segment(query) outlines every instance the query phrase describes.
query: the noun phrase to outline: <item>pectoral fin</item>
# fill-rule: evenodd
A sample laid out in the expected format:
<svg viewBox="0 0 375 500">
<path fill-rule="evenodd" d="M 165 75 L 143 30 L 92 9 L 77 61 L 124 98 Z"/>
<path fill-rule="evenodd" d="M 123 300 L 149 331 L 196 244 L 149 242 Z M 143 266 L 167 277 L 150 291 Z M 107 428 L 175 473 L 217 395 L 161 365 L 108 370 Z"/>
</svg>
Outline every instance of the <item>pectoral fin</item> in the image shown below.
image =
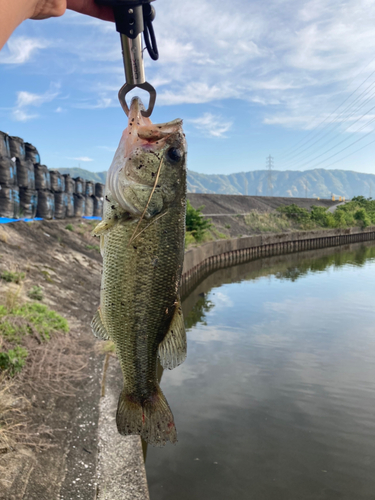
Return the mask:
<svg viewBox="0 0 375 500">
<path fill-rule="evenodd" d="M 109 340 L 110 338 L 108 333 L 103 323 L 100 307 L 99 307 L 91 322 L 91 328 L 93 333 L 95 337 L 101 340 Z"/>
<path fill-rule="evenodd" d="M 117 221 L 118 220 L 115 217 L 111 218 L 104 219 L 96 226 L 92 232 L 92 235 L 97 236 L 98 236 L 103 234 L 114 226 Z"/>
<path fill-rule="evenodd" d="M 160 344 L 158 353 L 161 365 L 165 368 L 172 369 L 180 365 L 185 360 L 187 352 L 187 343 L 183 315 L 180 303 L 178 299 L 168 333 Z"/>
</svg>

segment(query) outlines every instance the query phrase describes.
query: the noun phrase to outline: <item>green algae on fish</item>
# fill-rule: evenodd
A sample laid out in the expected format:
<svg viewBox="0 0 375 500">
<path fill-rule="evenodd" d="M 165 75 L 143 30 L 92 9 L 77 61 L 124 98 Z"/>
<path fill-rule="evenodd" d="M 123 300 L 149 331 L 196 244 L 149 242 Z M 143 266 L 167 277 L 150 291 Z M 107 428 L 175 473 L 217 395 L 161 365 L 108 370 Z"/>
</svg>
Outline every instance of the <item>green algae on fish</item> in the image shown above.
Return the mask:
<svg viewBox="0 0 375 500">
<path fill-rule="evenodd" d="M 119 399 L 116 421 L 119 432 L 124 435 L 137 434 L 150 444 L 161 447 L 168 441 L 177 442 L 177 435 L 172 413 L 158 383 L 156 371 L 158 356 L 163 367 L 171 369 L 182 363 L 186 356 L 186 335 L 178 291 L 182 271 L 184 251 L 186 199 L 186 143 L 181 120 L 155 125 L 141 114 L 142 105 L 136 97 L 131 104 L 128 127 L 124 132 L 107 177 L 103 219 L 93 232 L 99 235 L 103 266 L 100 301 L 100 306 L 91 324 L 94 334 L 100 339 L 110 339 L 114 342 L 124 378 L 124 387 Z"/>
</svg>

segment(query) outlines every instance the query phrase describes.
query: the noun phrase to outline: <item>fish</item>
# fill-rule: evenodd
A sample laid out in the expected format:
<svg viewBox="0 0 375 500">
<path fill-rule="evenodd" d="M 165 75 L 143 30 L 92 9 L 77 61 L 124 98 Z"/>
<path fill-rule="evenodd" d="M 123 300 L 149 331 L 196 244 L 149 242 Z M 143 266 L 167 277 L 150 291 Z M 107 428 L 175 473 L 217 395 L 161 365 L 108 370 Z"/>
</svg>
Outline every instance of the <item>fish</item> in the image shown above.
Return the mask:
<svg viewBox="0 0 375 500">
<path fill-rule="evenodd" d="M 186 207 L 186 168 L 187 146 L 180 119 L 160 124 L 153 124 L 150 119 L 142 116 L 143 104 L 139 98 L 133 98 L 128 117 L 128 126 L 124 131 L 107 176 L 102 220 L 92 232 L 99 237 L 103 266 L 99 307 L 91 323 L 92 330 L 96 338 L 113 341 L 123 374 L 124 386 L 119 398 L 116 416 L 117 429 L 121 435 L 139 435 L 148 443 L 155 446 L 163 446 L 168 442 L 175 443 L 178 439 L 172 412 L 157 380 L 157 362 L 159 358 L 162 368 L 173 369 L 185 360 L 187 344 L 179 290 L 179 286 L 183 267 Z"/>
</svg>

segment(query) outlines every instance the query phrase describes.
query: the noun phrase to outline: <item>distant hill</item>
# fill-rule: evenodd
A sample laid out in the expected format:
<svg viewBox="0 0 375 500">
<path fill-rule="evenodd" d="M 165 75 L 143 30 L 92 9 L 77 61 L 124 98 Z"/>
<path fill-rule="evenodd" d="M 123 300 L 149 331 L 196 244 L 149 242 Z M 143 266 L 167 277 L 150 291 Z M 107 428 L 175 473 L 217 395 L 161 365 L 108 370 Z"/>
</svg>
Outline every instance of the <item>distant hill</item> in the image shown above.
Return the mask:
<svg viewBox="0 0 375 500">
<path fill-rule="evenodd" d="M 272 196 L 287 197 L 329 198 L 332 193 L 336 196 L 342 196 L 349 198 L 359 195 L 369 197 L 371 193 L 375 198 L 375 175 L 343 170 L 332 170 L 317 169 L 304 171 L 272 171 Z M 268 170 L 262 170 L 225 175 L 209 175 L 188 171 L 188 191 L 194 193 L 242 194 L 264 196 L 270 195 L 268 188 Z M 79 176 L 97 182 L 105 183 L 106 172 L 92 172 L 78 168 L 58 169 L 62 173 L 69 173 L 74 177 Z"/>
<path fill-rule="evenodd" d="M 106 176 L 106 172 L 93 172 L 80 168 L 58 168 L 60 169 L 55 169 L 57 170 L 62 174 L 70 174 L 72 178 L 78 177 L 82 177 L 83 179 L 101 183 L 105 184 Z"/>
</svg>

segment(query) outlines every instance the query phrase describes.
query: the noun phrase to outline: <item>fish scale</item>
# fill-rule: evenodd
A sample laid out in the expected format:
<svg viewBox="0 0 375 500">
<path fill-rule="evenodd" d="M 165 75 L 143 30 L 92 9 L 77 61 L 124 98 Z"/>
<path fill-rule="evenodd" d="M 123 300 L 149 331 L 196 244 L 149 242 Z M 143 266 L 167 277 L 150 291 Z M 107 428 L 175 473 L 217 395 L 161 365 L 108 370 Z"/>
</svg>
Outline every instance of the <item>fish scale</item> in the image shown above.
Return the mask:
<svg viewBox="0 0 375 500">
<path fill-rule="evenodd" d="M 120 434 L 139 434 L 151 444 L 162 447 L 167 441 L 176 442 L 176 431 L 172 413 L 157 381 L 157 357 L 165 368 L 173 368 L 182 362 L 186 355 L 186 337 L 178 291 L 183 266 L 186 204 L 186 147 L 180 121 L 154 126 L 150 121 L 138 115 L 132 126 L 132 138 L 125 132 L 108 174 L 103 219 L 94 232 L 101 237 L 101 251 L 103 258 L 103 268 L 100 307 L 92 323 L 93 332 L 98 338 L 110 338 L 114 343 L 124 378 L 124 388 L 120 396 L 116 421 Z M 129 120 L 140 110 L 133 100 Z"/>
</svg>

